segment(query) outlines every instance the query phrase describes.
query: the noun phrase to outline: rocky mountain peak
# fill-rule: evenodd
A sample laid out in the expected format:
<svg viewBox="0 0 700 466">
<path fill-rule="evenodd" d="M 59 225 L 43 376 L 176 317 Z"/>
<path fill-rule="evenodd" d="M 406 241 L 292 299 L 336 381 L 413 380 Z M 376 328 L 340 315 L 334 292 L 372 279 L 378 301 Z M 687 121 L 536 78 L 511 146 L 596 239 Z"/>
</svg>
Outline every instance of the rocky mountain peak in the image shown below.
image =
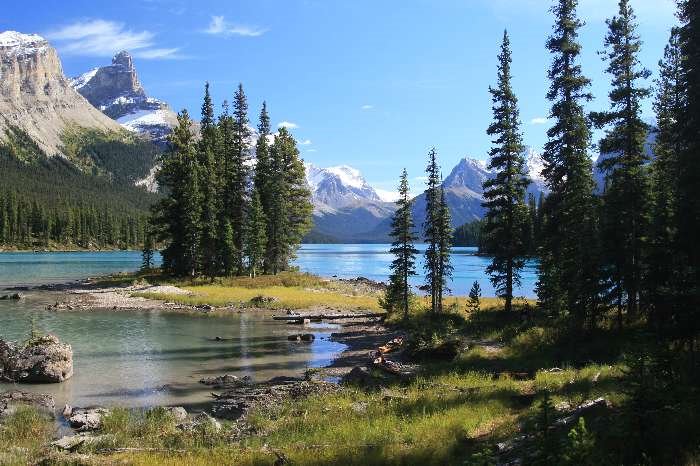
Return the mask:
<svg viewBox="0 0 700 466">
<path fill-rule="evenodd" d="M 60 136 L 69 125 L 102 130 L 119 130 L 119 126 L 91 106 L 87 101 L 71 88 L 63 73 L 61 62 L 55 49 L 43 38 L 35 34 L 26 34 L 15 31 L 0 32 L 0 138 L 4 137 L 6 128 L 11 126 L 21 129 L 31 138 L 49 155 L 59 154 L 63 143 Z"/>
<path fill-rule="evenodd" d="M 158 143 L 164 144 L 167 136 L 176 123 L 176 115 L 165 102 L 148 96 L 139 80 L 132 56 L 126 51 L 121 51 L 114 56 L 110 65 L 95 68 L 73 79 L 70 84 L 92 104 L 105 114 L 119 123 L 126 129 L 149 137 Z"/>
<path fill-rule="evenodd" d="M 118 53 L 114 56 L 112 60 L 112 64 L 116 66 L 121 66 L 125 68 L 130 71 L 134 71 L 133 60 L 129 52 L 124 50 Z"/>
</svg>

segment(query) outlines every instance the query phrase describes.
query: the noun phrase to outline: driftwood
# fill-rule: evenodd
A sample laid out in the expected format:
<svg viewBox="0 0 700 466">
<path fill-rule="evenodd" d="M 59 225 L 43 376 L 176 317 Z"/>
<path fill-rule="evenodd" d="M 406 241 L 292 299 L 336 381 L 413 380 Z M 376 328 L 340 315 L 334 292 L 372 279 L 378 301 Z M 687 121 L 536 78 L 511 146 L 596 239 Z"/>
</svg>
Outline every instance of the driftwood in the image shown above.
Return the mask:
<svg viewBox="0 0 700 466">
<path fill-rule="evenodd" d="M 563 418 L 557 420 L 554 424 L 554 426 L 559 427 L 563 427 L 571 424 L 577 421 L 582 415 L 591 410 L 595 409 L 599 407 L 607 407 L 607 401 L 601 397 L 596 399 L 587 401 L 583 403 L 576 408 L 567 416 Z"/>
<path fill-rule="evenodd" d="M 384 371 L 394 375 L 402 375 L 401 366 L 397 363 L 386 359 L 382 356 L 381 356 L 373 360 L 373 365 L 378 368 Z"/>
<path fill-rule="evenodd" d="M 385 317 L 386 314 L 382 313 L 368 313 L 360 314 L 353 313 L 349 314 L 328 314 L 306 315 L 295 315 L 273 316 L 273 320 L 282 321 L 301 321 L 306 319 L 314 321 L 329 320 L 363 318 L 372 318 Z"/>
<path fill-rule="evenodd" d="M 391 340 L 384 345 L 379 347 L 378 350 L 380 354 L 385 354 L 394 351 L 399 348 L 403 345 L 403 337 L 398 337 Z"/>
</svg>

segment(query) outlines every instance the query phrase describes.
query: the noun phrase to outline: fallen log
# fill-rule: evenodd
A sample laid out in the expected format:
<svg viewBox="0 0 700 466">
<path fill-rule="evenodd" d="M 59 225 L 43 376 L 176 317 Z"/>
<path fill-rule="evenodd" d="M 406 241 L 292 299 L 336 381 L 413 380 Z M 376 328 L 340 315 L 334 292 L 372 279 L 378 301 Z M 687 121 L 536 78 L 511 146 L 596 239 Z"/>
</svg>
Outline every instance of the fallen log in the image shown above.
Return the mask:
<svg viewBox="0 0 700 466">
<path fill-rule="evenodd" d="M 398 337 L 391 340 L 384 345 L 379 347 L 378 350 L 380 354 L 384 354 L 389 353 L 399 348 L 403 345 L 403 337 Z"/>
<path fill-rule="evenodd" d="M 273 320 L 282 321 L 301 321 L 305 319 L 314 320 L 331 320 L 342 319 L 365 318 L 374 318 L 385 317 L 386 313 L 369 313 L 359 314 L 354 313 L 350 314 L 329 314 L 307 315 L 295 315 L 273 316 Z"/>
</svg>

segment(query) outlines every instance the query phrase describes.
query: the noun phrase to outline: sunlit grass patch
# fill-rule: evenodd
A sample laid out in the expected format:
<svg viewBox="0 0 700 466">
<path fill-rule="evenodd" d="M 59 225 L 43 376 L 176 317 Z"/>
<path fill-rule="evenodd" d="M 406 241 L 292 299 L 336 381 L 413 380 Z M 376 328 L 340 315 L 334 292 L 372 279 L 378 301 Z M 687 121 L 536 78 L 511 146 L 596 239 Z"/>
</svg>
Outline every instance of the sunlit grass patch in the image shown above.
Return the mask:
<svg viewBox="0 0 700 466">
<path fill-rule="evenodd" d="M 51 439 L 54 431 L 53 422 L 47 414 L 39 412 L 36 408 L 20 406 L 14 413 L 2 419 L 0 425 L 0 464 L 31 464 Z"/>
<path fill-rule="evenodd" d="M 210 305 L 218 307 L 230 306 L 259 307 L 250 301 L 259 296 L 274 298 L 273 302 L 266 303 L 264 307 L 272 309 L 317 309 L 365 310 L 380 311 L 377 297 L 372 295 L 347 295 L 340 292 L 320 289 L 308 289 L 297 287 L 274 286 L 254 288 L 235 286 L 211 285 L 201 285 L 197 286 L 187 286 L 183 288 L 193 293 L 189 295 L 152 293 L 137 293 L 133 295 L 151 299 L 156 299 L 175 302 L 179 304 L 190 305 Z"/>
</svg>

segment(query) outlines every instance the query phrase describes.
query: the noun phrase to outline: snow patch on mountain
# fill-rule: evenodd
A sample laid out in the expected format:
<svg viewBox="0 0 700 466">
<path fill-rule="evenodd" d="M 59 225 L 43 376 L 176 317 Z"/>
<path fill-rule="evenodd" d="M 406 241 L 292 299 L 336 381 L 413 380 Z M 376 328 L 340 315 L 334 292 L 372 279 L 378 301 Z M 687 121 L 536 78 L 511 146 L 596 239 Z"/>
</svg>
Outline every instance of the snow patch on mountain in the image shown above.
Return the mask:
<svg viewBox="0 0 700 466">
<path fill-rule="evenodd" d="M 49 48 L 48 42 L 42 37 L 36 34 L 25 34 L 15 31 L 6 31 L 1 33 L 0 34 L 0 47 L 11 49 L 8 54 L 15 56 L 20 56 L 33 55 Z"/>
</svg>

